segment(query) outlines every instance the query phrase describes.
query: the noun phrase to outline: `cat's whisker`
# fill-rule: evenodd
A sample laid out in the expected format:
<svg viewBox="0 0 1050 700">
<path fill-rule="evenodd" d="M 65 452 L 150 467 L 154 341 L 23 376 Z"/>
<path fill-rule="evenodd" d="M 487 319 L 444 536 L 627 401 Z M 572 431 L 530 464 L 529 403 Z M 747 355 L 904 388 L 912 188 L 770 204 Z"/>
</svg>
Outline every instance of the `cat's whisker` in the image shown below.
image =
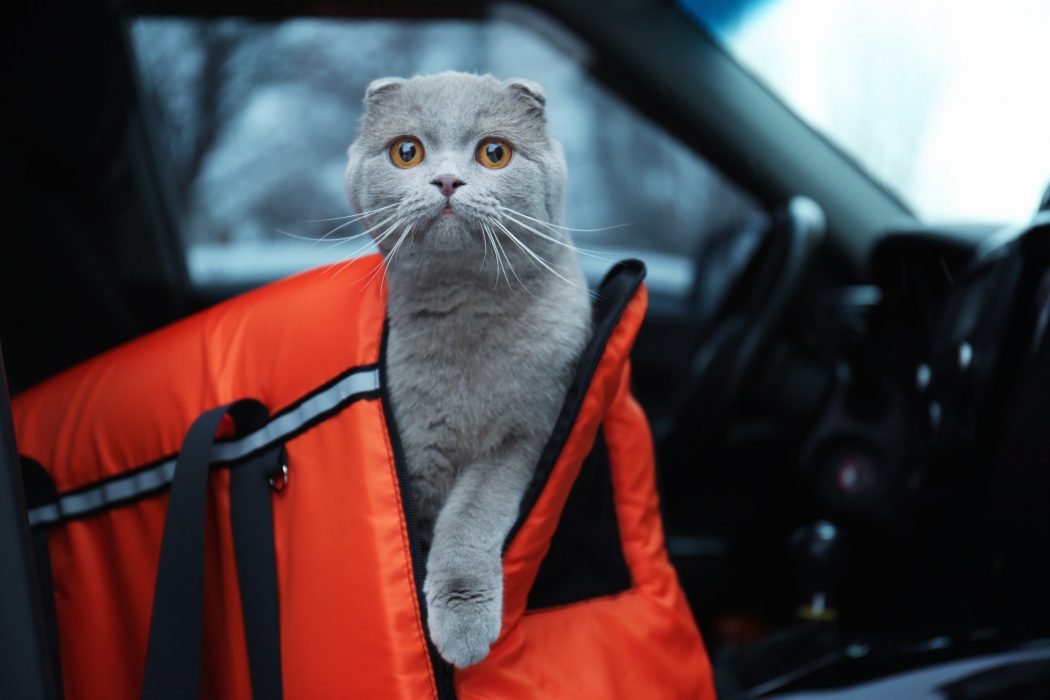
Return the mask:
<svg viewBox="0 0 1050 700">
<path fill-rule="evenodd" d="M 505 249 L 499 239 L 498 235 L 494 230 L 493 235 L 493 241 L 497 248 L 497 254 L 502 256 L 502 266 L 503 276 L 509 289 L 511 289 L 510 277 L 508 273 L 508 268 L 509 258 Z"/>
<path fill-rule="evenodd" d="M 498 286 L 501 270 L 506 277 L 505 269 L 497 247 L 497 240 L 493 231 L 485 223 L 486 232 L 489 237 L 492 244 L 496 263 L 496 272 L 493 290 L 495 290 Z"/>
<path fill-rule="evenodd" d="M 367 258 L 361 258 L 360 257 L 350 259 L 344 262 L 339 271 L 330 279 L 333 280 L 344 271 L 351 269 L 354 263 Z M 371 273 L 367 273 L 369 282 L 375 276 L 380 269 L 384 268 L 386 264 L 383 258 L 379 257 L 371 270 Z M 349 286 L 364 280 L 364 276 L 352 280 L 343 286 Z M 368 281 L 361 287 L 363 288 L 367 287 Z"/>
<path fill-rule="evenodd" d="M 533 251 L 516 237 L 507 227 L 497 220 L 493 220 L 493 223 L 501 230 L 524 252 L 535 260 L 551 273 L 566 283 L 574 287 L 585 290 L 593 299 L 595 297 L 594 293 L 587 287 L 571 280 L 565 277 L 560 273 L 547 261 Z"/>
<path fill-rule="evenodd" d="M 391 250 L 388 256 L 385 257 L 385 261 L 381 285 L 385 287 L 387 283 L 387 274 L 395 256 L 403 243 L 410 235 L 415 222 L 411 221 L 400 235 L 397 241 Z"/>
<path fill-rule="evenodd" d="M 579 254 L 598 259 L 607 261 L 611 260 L 608 256 L 602 255 L 576 246 L 539 231 L 525 223 L 516 219 L 508 214 L 504 214 L 503 217 L 511 221 L 525 229 L 546 240 L 574 251 Z"/>
<path fill-rule="evenodd" d="M 365 233 L 358 233 L 352 235 L 327 239 L 327 242 L 333 244 L 324 249 L 327 251 L 339 246 L 347 242 L 361 237 Z M 306 236 L 302 236 L 279 229 L 274 230 L 281 234 L 299 240 L 311 242 L 315 246 L 326 239 L 323 238 L 317 238 Z"/>
<path fill-rule="evenodd" d="M 334 242 L 324 248 L 324 252 L 328 252 L 345 244 L 350 241 L 358 239 L 369 235 L 369 233 L 382 224 L 380 224 L 370 229 L 344 238 L 336 239 L 332 239 Z M 354 256 L 367 249 L 372 244 L 365 242 L 358 250 L 344 257 Z M 386 223 L 385 221 L 381 223 Z"/>
<path fill-rule="evenodd" d="M 373 244 L 377 246 L 388 237 L 390 236 L 392 232 L 406 220 L 406 217 L 401 217 L 387 228 L 370 243 L 361 246 L 344 260 L 342 264 L 338 264 L 332 267 L 324 276 L 331 274 L 331 280 L 343 273 L 342 272 L 351 267 L 361 253 Z M 373 230 L 383 224 L 378 224 L 369 230 Z"/>
<path fill-rule="evenodd" d="M 534 217 L 529 216 L 504 206 L 498 205 L 500 209 L 515 215 L 545 226 L 560 230 L 576 232 L 597 232 L 622 228 L 633 225 L 630 223 L 625 223 L 617 224 L 605 227 L 593 228 L 573 228 L 547 222 Z"/>
<path fill-rule="evenodd" d="M 510 287 L 509 278 L 507 271 L 506 264 L 504 260 L 506 253 L 500 254 L 501 248 L 499 241 L 498 234 L 490 228 L 491 240 L 494 252 L 498 265 L 496 276 L 493 289 L 496 289 L 500 280 L 500 274 L 507 282 L 508 289 Z"/>
<path fill-rule="evenodd" d="M 482 221 L 481 226 L 483 230 L 482 240 L 483 246 L 483 258 L 479 266 L 479 271 L 483 271 L 485 263 L 487 259 L 488 241 L 488 236 L 484 229 L 486 225 Z"/>
<path fill-rule="evenodd" d="M 370 233 L 398 216 L 398 212 L 395 211 L 392 215 L 380 222 L 361 232 L 340 239 L 335 243 L 329 246 L 324 250 L 328 251 L 341 245 L 350 240 L 357 239 Z M 341 226 L 337 227 L 321 238 L 316 240 L 315 245 L 324 240 L 326 237 L 340 228 L 355 222 L 348 222 Z"/>
<path fill-rule="evenodd" d="M 542 273 L 544 269 L 541 265 L 537 263 L 535 259 L 531 255 L 526 255 L 525 259 L 535 268 Z M 494 224 L 501 227 L 503 230 L 507 230 L 505 227 L 500 225 L 498 221 L 493 221 Z M 522 244 L 520 242 L 516 242 L 516 246 L 520 249 L 522 248 Z"/>
<path fill-rule="evenodd" d="M 302 220 L 302 223 L 319 223 L 335 221 L 341 221 L 347 219 L 361 219 L 371 215 L 391 208 L 396 206 L 401 202 L 392 202 L 394 203 L 365 212 L 345 216 L 317 219 L 312 219 Z"/>
<path fill-rule="evenodd" d="M 502 244 L 499 246 L 503 253 L 505 260 L 505 267 L 509 267 L 511 273 L 522 287 L 530 296 L 534 296 L 527 286 L 517 274 L 510 257 L 503 248 Z M 511 287 L 510 282 L 507 278 L 508 288 Z"/>
<path fill-rule="evenodd" d="M 399 218 L 379 235 L 360 246 L 355 250 L 345 257 L 354 260 L 371 247 L 377 246 L 391 234 L 393 230 L 403 222 L 405 218 Z M 379 225 L 365 232 L 366 234 L 379 227 Z"/>
<path fill-rule="evenodd" d="M 503 253 L 505 259 L 506 265 L 510 269 L 511 273 L 526 292 L 531 296 L 535 296 L 521 278 L 517 274 L 515 269 L 509 256 L 503 248 L 502 244 L 499 245 L 500 249 Z M 492 232 L 493 240 L 498 241 L 498 237 Z M 508 287 L 510 287 L 509 277 L 507 279 Z"/>
<path fill-rule="evenodd" d="M 307 241 L 314 243 L 317 243 L 320 239 L 314 237 L 298 235 L 281 229 L 274 229 L 276 232 L 288 237 L 298 240 Z M 344 240 L 341 238 L 339 239 L 332 239 L 335 240 Z"/>
<path fill-rule="evenodd" d="M 408 220 L 408 217 L 400 217 L 379 235 L 374 240 L 370 245 L 374 245 L 378 248 L 381 243 L 394 234 L 394 233 L 404 222 Z M 358 255 L 370 246 L 366 245 L 358 249 L 354 255 Z"/>
<path fill-rule="evenodd" d="M 323 235 L 315 241 L 315 245 L 323 241 L 328 240 L 331 235 L 348 226 L 352 225 L 358 221 L 356 218 L 355 220 L 351 220 L 337 226 Z M 354 234 L 339 241 L 343 242 L 357 237 L 363 234 Z"/>
<path fill-rule="evenodd" d="M 514 269 L 513 265 L 509 256 L 504 252 L 506 259 L 506 263 L 510 266 L 511 272 L 522 288 L 526 293 L 535 298 L 536 295 L 532 293 L 532 292 L 522 279 L 519 277 Z M 509 285 L 509 279 L 508 281 L 508 287 Z"/>
<path fill-rule="evenodd" d="M 350 241 L 355 240 L 368 235 L 368 231 L 364 231 L 349 236 L 337 238 L 329 239 L 326 242 L 331 244 L 324 248 L 324 251 L 327 252 L 341 246 Z M 322 242 L 319 239 L 316 243 Z"/>
<path fill-rule="evenodd" d="M 351 284 L 358 283 L 362 283 L 361 288 L 366 288 L 372 283 L 381 271 L 383 272 L 383 284 L 385 284 L 386 271 L 389 266 L 389 262 L 386 258 L 382 258 L 379 262 L 368 275 L 366 279 L 363 277 L 353 281 Z"/>
<path fill-rule="evenodd" d="M 388 267 L 395 257 L 397 253 L 409 234 L 415 222 L 410 221 L 407 224 L 398 236 L 397 240 L 388 253 L 383 255 Z"/>
<path fill-rule="evenodd" d="M 304 236 L 281 229 L 273 229 L 281 234 L 297 240 L 309 241 L 315 244 L 325 241 L 342 243 L 359 237 L 364 234 L 359 233 L 348 236 L 330 238 L 331 234 L 336 232 L 342 225 L 326 233 L 319 237 L 311 236 Z M 326 219 L 303 220 L 303 223 L 312 223 L 350 219 L 350 221 L 344 222 L 344 226 L 359 222 L 365 218 L 389 209 L 398 205 L 400 203 L 396 202 L 384 207 L 381 207 L 357 214 L 341 217 L 337 217 Z"/>
<path fill-rule="evenodd" d="M 414 226 L 415 222 L 410 222 L 393 247 L 388 257 L 392 260 L 404 242 L 410 234 Z"/>
<path fill-rule="evenodd" d="M 353 266 L 354 263 L 361 259 L 357 257 L 349 257 L 337 263 L 335 263 L 324 272 L 321 278 L 326 284 L 332 281 L 337 277 L 345 270 Z"/>
<path fill-rule="evenodd" d="M 482 220 L 479 225 L 483 247 L 483 257 L 478 269 L 479 271 L 483 271 L 487 260 L 487 253 L 489 245 L 489 236 L 490 234 L 487 228 L 487 224 Z"/>
<path fill-rule="evenodd" d="M 549 271 L 554 272 L 548 265 L 549 265 L 545 259 L 536 254 L 517 238 L 512 235 L 506 227 L 497 221 L 495 224 L 504 232 L 519 249 L 526 253 L 526 258 L 536 269 L 541 271 L 545 269 Z"/>
<path fill-rule="evenodd" d="M 387 253 L 383 254 L 381 264 L 374 269 L 369 277 L 365 282 L 364 287 L 371 283 L 377 275 L 380 268 L 383 270 L 382 285 L 386 286 L 387 272 L 392 261 L 404 242 L 409 236 L 416 222 L 412 210 L 406 215 L 402 216 L 375 238 L 374 243 L 377 246 L 395 233 L 402 225 L 408 222 L 398 235 L 395 243 Z M 373 230 L 396 216 L 395 214 L 369 230 Z M 360 253 L 366 246 L 356 252 Z"/>
</svg>

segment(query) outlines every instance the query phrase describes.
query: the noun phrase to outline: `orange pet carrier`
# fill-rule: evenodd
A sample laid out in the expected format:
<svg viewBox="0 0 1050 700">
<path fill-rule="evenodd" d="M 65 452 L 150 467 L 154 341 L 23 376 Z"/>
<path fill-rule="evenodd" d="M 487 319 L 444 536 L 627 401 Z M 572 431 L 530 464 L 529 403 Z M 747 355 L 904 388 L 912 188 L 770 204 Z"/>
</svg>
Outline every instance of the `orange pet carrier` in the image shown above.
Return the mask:
<svg viewBox="0 0 1050 700">
<path fill-rule="evenodd" d="M 66 698 L 203 697 L 218 698 L 625 698 L 713 698 L 707 655 L 664 547 L 656 493 L 651 438 L 645 417 L 630 393 L 628 355 L 645 311 L 644 267 L 633 260 L 615 266 L 599 290 L 594 330 L 504 551 L 504 618 L 500 637 L 482 663 L 460 671 L 445 664 L 429 641 L 422 591 L 423 567 L 413 509 L 386 389 L 384 358 L 385 298 L 380 284 L 339 287 L 323 269 L 301 274 L 234 299 L 92 359 L 15 397 L 12 409 L 27 482 L 30 524 L 47 560 L 40 562 L 51 611 Z"/>
</svg>

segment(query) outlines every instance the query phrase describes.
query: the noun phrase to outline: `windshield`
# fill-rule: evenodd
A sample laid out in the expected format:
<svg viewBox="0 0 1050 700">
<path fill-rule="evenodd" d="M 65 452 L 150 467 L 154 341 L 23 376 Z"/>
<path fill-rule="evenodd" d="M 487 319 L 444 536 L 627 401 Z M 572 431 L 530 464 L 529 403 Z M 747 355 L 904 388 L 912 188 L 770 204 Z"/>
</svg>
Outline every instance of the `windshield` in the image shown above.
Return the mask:
<svg viewBox="0 0 1050 700">
<path fill-rule="evenodd" d="M 371 79 L 389 75 L 412 75 L 449 69 L 530 78 L 545 85 L 550 131 L 563 143 L 570 174 L 565 193 L 566 224 L 574 229 L 573 241 L 587 252 L 580 259 L 586 273 L 597 283 L 616 259 L 636 256 L 647 262 L 649 289 L 678 298 L 690 294 L 697 252 L 722 241 L 742 241 L 741 255 L 753 239 L 736 235 L 765 220 L 757 202 L 704 159 L 590 75 L 586 49 L 565 51 L 573 37 L 523 6 L 471 20 L 400 18 L 288 18 L 272 22 L 235 18 L 141 17 L 130 23 L 132 45 L 159 150 L 168 173 L 192 282 L 196 285 L 253 284 L 374 251 L 353 219 L 344 188 L 347 149 L 361 120 L 362 96 Z"/>
<path fill-rule="evenodd" d="M 1001 222 L 1027 221 L 1050 180 L 1050 90 L 1046 90 L 1049 60 L 1045 35 L 1050 23 L 1050 4 L 1044 0 L 1004 0 L 994 3 L 963 3 L 949 0 L 680 0 L 681 7 L 705 26 L 741 64 L 767 84 L 803 119 L 834 142 L 900 197 L 923 219 Z"/>
</svg>

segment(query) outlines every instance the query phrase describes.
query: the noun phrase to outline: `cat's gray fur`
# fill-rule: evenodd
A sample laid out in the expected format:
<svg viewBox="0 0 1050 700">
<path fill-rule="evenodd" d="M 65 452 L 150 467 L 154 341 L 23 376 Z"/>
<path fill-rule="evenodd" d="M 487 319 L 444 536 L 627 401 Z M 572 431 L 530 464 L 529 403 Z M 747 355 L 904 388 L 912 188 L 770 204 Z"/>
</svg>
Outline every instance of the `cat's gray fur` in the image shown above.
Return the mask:
<svg viewBox="0 0 1050 700">
<path fill-rule="evenodd" d="M 576 360 L 590 333 L 590 301 L 574 251 L 509 220 L 499 204 L 534 219 L 561 225 L 566 170 L 562 147 L 548 134 L 543 90 L 533 82 L 444 72 L 434 76 L 380 79 L 369 85 L 360 133 L 350 148 L 346 182 L 351 202 L 362 213 L 397 201 L 397 228 L 379 244 L 387 259 L 389 337 L 386 357 L 393 412 L 401 435 L 419 522 L 428 554 L 424 589 L 431 635 L 440 653 L 455 666 L 465 667 L 483 659 L 500 631 L 502 610 L 501 547 L 519 513 L 521 500 L 566 394 Z M 556 277 L 493 226 L 513 274 L 502 273 L 480 222 L 497 219 L 565 278 Z M 488 170 L 474 158 L 480 140 L 500 136 L 514 147 L 510 163 L 501 170 Z M 405 134 L 424 143 L 425 161 L 409 170 L 396 167 L 389 158 L 389 144 Z M 563 229 L 517 216 L 518 221 L 568 245 Z M 433 179 L 452 174 L 465 183 L 446 198 Z M 410 222 L 413 226 L 393 256 L 389 254 Z M 388 209 L 366 221 L 371 225 L 391 215 Z M 447 202 L 457 215 L 440 215 Z M 389 228 L 381 227 L 370 235 L 377 237 Z"/>
</svg>

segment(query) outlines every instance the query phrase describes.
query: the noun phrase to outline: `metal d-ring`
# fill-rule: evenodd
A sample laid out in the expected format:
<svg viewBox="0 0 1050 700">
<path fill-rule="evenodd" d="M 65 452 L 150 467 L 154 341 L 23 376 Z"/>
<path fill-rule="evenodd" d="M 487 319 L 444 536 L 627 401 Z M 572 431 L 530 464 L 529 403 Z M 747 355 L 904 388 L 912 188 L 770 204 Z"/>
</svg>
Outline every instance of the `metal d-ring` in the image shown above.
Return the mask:
<svg viewBox="0 0 1050 700">
<path fill-rule="evenodd" d="M 289 478 L 289 470 L 286 457 L 282 453 L 281 474 L 278 476 L 271 477 L 268 481 L 272 489 L 276 492 L 281 492 L 287 487 Z"/>
</svg>

